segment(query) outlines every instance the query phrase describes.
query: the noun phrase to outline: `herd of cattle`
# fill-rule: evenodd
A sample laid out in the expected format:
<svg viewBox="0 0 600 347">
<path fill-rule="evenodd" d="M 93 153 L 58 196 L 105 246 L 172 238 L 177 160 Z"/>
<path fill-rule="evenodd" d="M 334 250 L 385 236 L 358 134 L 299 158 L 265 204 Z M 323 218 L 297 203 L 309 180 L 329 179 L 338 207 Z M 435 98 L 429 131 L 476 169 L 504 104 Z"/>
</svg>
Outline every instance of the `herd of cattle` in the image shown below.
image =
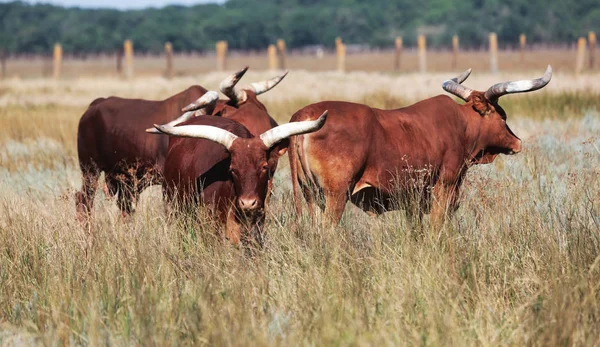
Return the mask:
<svg viewBox="0 0 600 347">
<path fill-rule="evenodd" d="M 473 165 L 491 163 L 498 154 L 514 154 L 521 151 L 521 141 L 506 124 L 506 113 L 497 102 L 502 95 L 538 90 L 548 84 L 553 70 L 549 67 L 540 79 L 499 83 L 482 92 L 461 85 L 470 75 L 471 70 L 442 84 L 443 89 L 466 102 L 460 105 L 447 96 L 439 95 L 400 109 L 384 110 L 350 102 L 326 101 L 313 104 L 298 110 L 287 124 L 278 125 L 257 97 L 275 87 L 286 75 L 238 89 L 237 84 L 248 69 L 243 69 L 223 81 L 219 88 L 228 99 L 219 99 L 218 93 L 199 86 L 193 86 L 163 101 L 153 101 L 112 97 L 95 99 L 81 118 L 78 130 L 78 156 L 83 177 L 82 190 L 76 193 L 77 216 L 81 220 L 87 220 L 91 213 L 100 174 L 105 172 L 105 194 L 117 197 L 118 206 L 124 215 L 132 214 L 134 203 L 145 188 L 153 184 L 162 184 L 164 196 L 169 205 L 182 209 L 205 205 L 225 227 L 227 238 L 234 243 L 261 243 L 266 204 L 272 188 L 273 177 L 280 157 L 287 151 L 290 162 L 295 208 L 301 214 L 300 189 L 312 214 L 317 203 L 332 222 L 338 223 L 348 200 L 368 212 L 377 214 L 399 208 L 411 211 L 407 204 L 417 202 L 417 214 L 431 213 L 432 221 L 440 221 L 457 209 L 459 190 L 468 168 Z M 415 181 L 421 184 L 415 200 Z"/>
</svg>

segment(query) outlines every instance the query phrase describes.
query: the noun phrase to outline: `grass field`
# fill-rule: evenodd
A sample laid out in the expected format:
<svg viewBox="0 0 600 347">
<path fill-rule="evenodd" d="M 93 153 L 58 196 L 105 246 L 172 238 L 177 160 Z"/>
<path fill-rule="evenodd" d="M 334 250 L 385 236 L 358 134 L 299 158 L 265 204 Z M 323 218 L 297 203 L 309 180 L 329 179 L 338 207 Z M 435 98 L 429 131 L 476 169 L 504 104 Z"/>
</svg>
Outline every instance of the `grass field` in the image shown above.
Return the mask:
<svg viewBox="0 0 600 347">
<path fill-rule="evenodd" d="M 95 97 L 115 95 L 156 99 L 166 97 L 196 82 L 214 89 L 225 74 L 213 73 L 180 77 L 170 81 L 157 77 L 141 77 L 129 82 L 110 77 L 83 77 L 59 81 L 11 78 L 0 82 L 0 334 L 0 345 L 108 344 L 113 345 L 479 345 L 599 345 L 600 339 L 600 75 L 574 77 L 558 70 L 549 86 L 540 92 L 501 98 L 512 130 L 523 139 L 524 152 L 469 170 L 457 216 L 440 229 L 426 227 L 422 234 L 412 229 L 402 212 L 391 212 L 375 219 L 348 205 L 340 226 L 328 228 L 293 215 L 287 156 L 280 161 L 266 226 L 267 246 L 253 258 L 222 240 L 213 224 L 166 217 L 159 186 L 146 190 L 133 218 L 123 221 L 115 204 L 99 193 L 96 198 L 96 216 L 90 230 L 76 223 L 73 194 L 81 182 L 76 156 L 76 129 L 80 115 Z M 353 100 L 384 108 L 399 107 L 442 92 L 440 83 L 469 66 L 450 73 L 388 75 L 368 72 L 338 73 L 294 71 L 278 87 L 261 97 L 273 116 L 282 124 L 301 106 L 323 99 Z M 465 84 L 481 90 L 500 80 L 539 77 L 545 69 L 544 63 L 533 70 L 504 72 L 496 77 L 476 70 Z M 269 77 L 271 73 L 250 71 L 243 83 Z"/>
</svg>

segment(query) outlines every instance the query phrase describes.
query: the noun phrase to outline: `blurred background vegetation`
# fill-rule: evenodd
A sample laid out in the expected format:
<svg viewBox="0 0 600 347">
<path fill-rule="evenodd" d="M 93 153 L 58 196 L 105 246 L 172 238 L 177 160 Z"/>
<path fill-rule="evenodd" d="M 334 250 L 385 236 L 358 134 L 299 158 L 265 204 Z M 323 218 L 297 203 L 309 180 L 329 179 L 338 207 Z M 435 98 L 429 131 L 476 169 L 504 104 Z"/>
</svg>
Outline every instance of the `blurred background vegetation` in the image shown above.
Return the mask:
<svg viewBox="0 0 600 347">
<path fill-rule="evenodd" d="M 479 48 L 486 45 L 489 31 L 497 32 L 501 47 L 518 45 L 519 33 L 528 34 L 528 44 L 571 44 L 579 36 L 597 28 L 600 18 L 600 2 L 596 0 L 429 0 L 423 1 L 401 0 L 231 0 L 221 4 L 205 4 L 188 7 L 178 6 L 122 11 L 117 10 L 68 8 L 42 4 L 32 5 L 21 2 L 0 3 L 0 47 L 12 54 L 49 53 L 54 43 L 61 42 L 65 52 L 77 55 L 100 53 L 113 53 L 122 46 L 123 40 L 133 39 L 137 53 L 162 53 L 165 41 L 172 42 L 174 50 L 184 52 L 212 50 L 216 41 L 227 40 L 230 48 L 244 50 L 262 49 L 279 38 L 285 39 L 288 47 L 296 48 L 314 45 L 333 46 L 336 36 L 342 36 L 347 44 L 363 44 L 370 47 L 392 47 L 395 36 L 403 36 L 406 44 L 413 45 L 417 34 L 427 34 L 430 47 L 448 46 L 452 35 L 460 35 L 462 48 Z"/>
</svg>

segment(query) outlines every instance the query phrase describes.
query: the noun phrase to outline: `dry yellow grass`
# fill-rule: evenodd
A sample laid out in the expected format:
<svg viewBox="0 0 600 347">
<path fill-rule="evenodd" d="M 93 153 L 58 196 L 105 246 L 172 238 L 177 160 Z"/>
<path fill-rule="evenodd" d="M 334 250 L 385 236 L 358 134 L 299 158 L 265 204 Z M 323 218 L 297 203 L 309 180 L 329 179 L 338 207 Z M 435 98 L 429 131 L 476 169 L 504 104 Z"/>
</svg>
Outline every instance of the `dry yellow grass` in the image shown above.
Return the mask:
<svg viewBox="0 0 600 347">
<path fill-rule="evenodd" d="M 508 96 L 500 100 L 509 114 L 509 125 L 524 141 L 524 151 L 516 156 L 498 158 L 494 164 L 472 168 L 467 178 L 458 215 L 441 229 L 414 230 L 400 211 L 373 218 L 349 206 L 340 225 L 334 228 L 316 226 L 304 217 L 297 221 L 293 216 L 287 157 L 280 161 L 266 227 L 268 238 L 265 249 L 252 258 L 221 240 L 213 225 L 165 215 L 159 187 L 144 192 L 135 217 L 123 222 L 114 203 L 99 193 L 96 199 L 96 216 L 91 229 L 82 228 L 74 219 L 73 191 L 80 186 L 75 144 L 77 121 L 92 98 L 112 94 L 161 98 L 194 82 L 214 87 L 224 75 L 215 73 L 166 81 L 148 76 L 127 83 L 113 78 L 80 78 L 71 81 L 11 80 L 0 82 L 0 281 L 0 345 L 64 344 L 159 345 L 486 345 L 597 345 L 600 341 L 600 101 L 596 79 L 577 79 L 558 72 L 546 91 L 520 96 Z M 293 71 L 285 82 L 262 98 L 279 122 L 284 122 L 299 108 L 322 97 L 368 102 L 374 106 L 391 108 L 442 92 L 439 84 L 448 74 L 410 75 L 408 87 L 401 77 L 370 73 L 333 74 Z M 543 71 L 538 70 L 494 76 L 474 73 L 469 85 L 482 89 L 498 79 L 535 76 Z M 271 75 L 263 72 L 251 72 L 244 82 Z"/>
</svg>

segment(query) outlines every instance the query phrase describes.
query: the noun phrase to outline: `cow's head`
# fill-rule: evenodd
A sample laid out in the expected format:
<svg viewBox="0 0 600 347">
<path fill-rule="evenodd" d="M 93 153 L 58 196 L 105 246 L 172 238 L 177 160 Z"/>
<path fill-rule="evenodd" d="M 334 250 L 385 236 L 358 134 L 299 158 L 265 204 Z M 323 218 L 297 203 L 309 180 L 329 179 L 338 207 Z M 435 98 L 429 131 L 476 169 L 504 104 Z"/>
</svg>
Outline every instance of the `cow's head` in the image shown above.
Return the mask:
<svg viewBox="0 0 600 347">
<path fill-rule="evenodd" d="M 461 75 L 453 79 L 445 81 L 442 85 L 443 89 L 450 93 L 455 95 L 467 102 L 466 106 L 471 107 L 472 111 L 478 114 L 477 120 L 478 138 L 478 146 L 471 155 L 474 162 L 483 164 L 492 162 L 498 154 L 515 154 L 521 152 L 521 140 L 511 131 L 506 122 L 507 117 L 506 113 L 498 103 L 500 97 L 508 94 L 528 92 L 543 88 L 548 84 L 552 76 L 552 69 L 550 65 L 542 77 L 537 79 L 498 83 L 492 86 L 485 92 L 475 91 L 460 84 L 470 75 L 470 69 Z"/>
<path fill-rule="evenodd" d="M 274 173 L 269 162 L 283 154 L 287 148 L 287 139 L 291 136 L 309 133 L 319 130 L 325 123 L 327 116 L 327 110 L 319 118 L 313 121 L 294 122 L 278 126 L 267 131 L 257 137 L 243 138 L 223 129 L 217 127 L 204 125 L 184 125 L 175 127 L 167 125 L 154 125 L 159 132 L 173 136 L 207 139 L 220 144 L 226 148 L 230 155 L 229 175 L 234 187 L 235 195 L 232 207 L 236 210 L 236 216 L 239 222 L 252 226 L 264 218 L 265 199 L 268 191 L 268 180 Z M 254 235 L 241 235 L 244 240 L 249 236 L 260 242 L 262 238 L 260 228 L 249 228 L 248 232 L 254 232 Z"/>
<path fill-rule="evenodd" d="M 288 72 L 268 80 L 252 83 L 248 87 L 240 89 L 236 88 L 237 84 L 247 71 L 249 67 L 245 67 L 223 80 L 220 85 L 221 90 L 230 100 L 226 103 L 219 103 L 219 97 L 217 92 L 213 91 L 208 91 L 198 99 L 182 109 L 183 115 L 165 125 L 174 126 L 180 124 L 194 117 L 198 116 L 219 114 L 224 116 L 228 112 L 234 112 L 240 107 L 244 105 L 250 104 L 261 111 L 266 112 L 266 108 L 256 97 L 270 90 L 280 83 L 286 76 Z M 160 132 L 154 128 L 148 128 L 145 132 L 156 134 Z"/>
</svg>

